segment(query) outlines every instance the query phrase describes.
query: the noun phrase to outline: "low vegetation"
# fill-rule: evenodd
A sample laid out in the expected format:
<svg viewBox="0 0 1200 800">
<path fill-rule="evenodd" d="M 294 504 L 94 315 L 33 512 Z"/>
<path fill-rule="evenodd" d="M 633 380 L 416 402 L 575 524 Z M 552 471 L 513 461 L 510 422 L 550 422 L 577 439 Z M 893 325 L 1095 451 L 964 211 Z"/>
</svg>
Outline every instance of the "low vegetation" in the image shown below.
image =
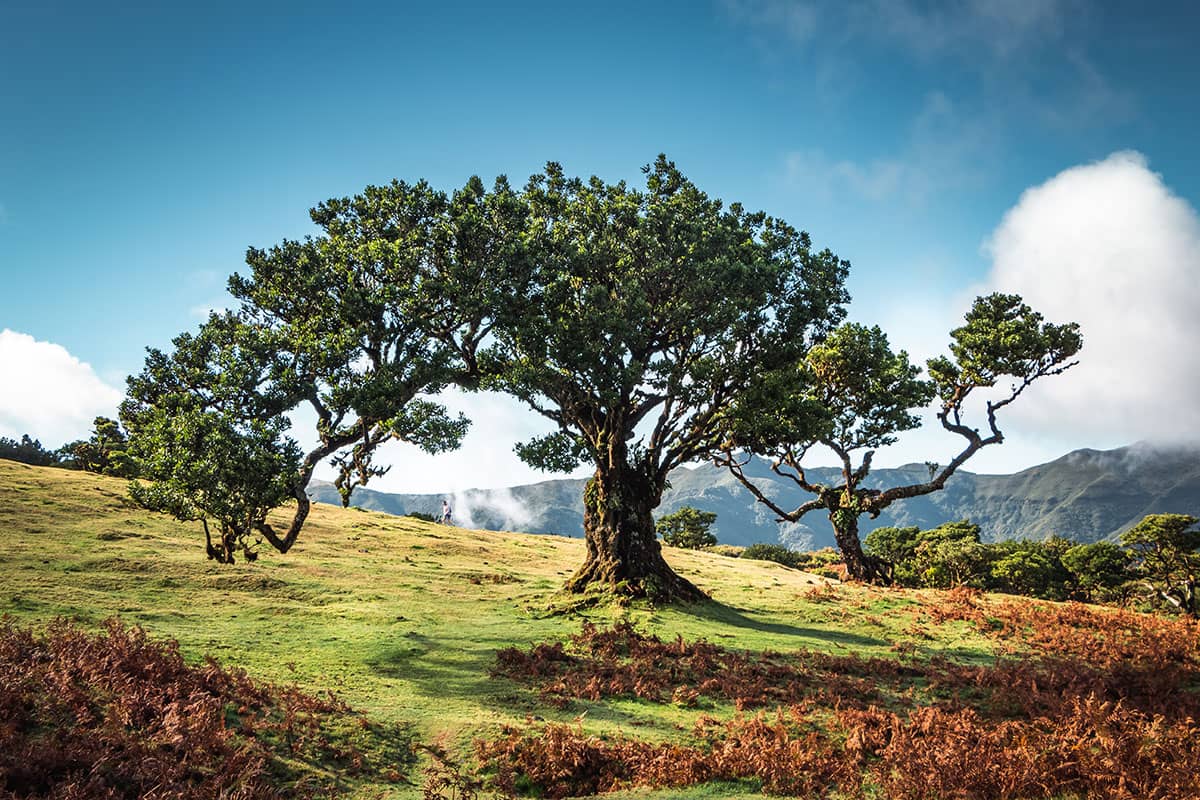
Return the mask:
<svg viewBox="0 0 1200 800">
<path fill-rule="evenodd" d="M 137 476 L 137 465 L 129 454 L 127 435 L 118 422 L 102 416 L 94 418 L 92 435 L 89 439 L 70 442 L 55 450 L 46 449 L 40 441 L 25 434 L 19 440 L 0 436 L 0 458 L 36 466 L 57 466 L 119 477 L 133 478 Z"/>
<path fill-rule="evenodd" d="M 1107 541 L 1080 544 L 1056 536 L 1043 541 L 1013 540 L 994 543 L 981 543 L 979 526 L 963 520 L 923 531 L 916 527 L 881 527 L 868 534 L 863 549 L 888 571 L 889 579 L 902 586 L 932 588 L 968 587 L 1053 600 L 1118 603 L 1138 601 L 1150 608 L 1166 608 L 1197 616 L 1198 608 L 1194 586 L 1200 573 L 1200 530 L 1196 530 L 1197 517 L 1177 514 L 1151 514 L 1121 536 L 1121 544 Z"/>
</svg>

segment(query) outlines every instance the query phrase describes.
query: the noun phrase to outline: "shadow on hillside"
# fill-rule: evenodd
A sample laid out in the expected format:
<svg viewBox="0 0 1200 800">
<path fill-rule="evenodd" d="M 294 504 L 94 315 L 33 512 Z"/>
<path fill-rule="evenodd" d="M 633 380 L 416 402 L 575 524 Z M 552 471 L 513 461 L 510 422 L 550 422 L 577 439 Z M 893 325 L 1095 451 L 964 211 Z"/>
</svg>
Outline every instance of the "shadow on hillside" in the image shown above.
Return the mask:
<svg viewBox="0 0 1200 800">
<path fill-rule="evenodd" d="M 712 601 L 712 602 L 678 606 L 677 611 L 698 618 L 739 628 L 780 635 L 791 636 L 849 646 L 884 646 L 890 643 L 882 639 L 846 631 L 804 627 L 783 623 L 758 619 L 745 613 L 742 609 Z"/>
<path fill-rule="evenodd" d="M 471 702 L 481 707 L 498 706 L 512 707 L 511 698 L 504 696 L 499 687 L 490 677 L 490 670 L 495 665 L 497 650 L 512 646 L 514 642 L 476 636 L 470 638 L 433 636 L 413 631 L 406 634 L 400 640 L 381 646 L 367 663 L 378 675 L 406 681 L 428 696 Z"/>
</svg>

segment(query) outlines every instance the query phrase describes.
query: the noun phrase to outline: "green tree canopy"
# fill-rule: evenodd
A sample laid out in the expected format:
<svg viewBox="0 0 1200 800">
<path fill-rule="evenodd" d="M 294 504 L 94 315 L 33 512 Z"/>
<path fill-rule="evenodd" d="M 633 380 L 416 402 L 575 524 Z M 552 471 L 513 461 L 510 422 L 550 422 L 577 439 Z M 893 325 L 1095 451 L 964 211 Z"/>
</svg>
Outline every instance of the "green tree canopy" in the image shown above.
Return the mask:
<svg viewBox="0 0 1200 800">
<path fill-rule="evenodd" d="M 150 482 L 132 481 L 129 491 L 134 500 L 148 509 L 168 513 L 183 521 L 200 520 L 204 530 L 208 557 L 221 563 L 233 563 L 239 550 L 248 561 L 256 558 L 254 534 L 265 526 L 267 513 L 290 497 L 301 454 L 295 443 L 281 436 L 287 421 L 278 416 L 268 421 L 246 420 L 239 415 L 193 408 L 168 410 L 157 408 L 139 417 L 139 435 L 133 439 L 133 451 L 144 473 L 155 478 Z M 217 527 L 215 541 L 210 521 Z"/>
<path fill-rule="evenodd" d="M 938 588 L 949 588 L 964 585 L 983 589 L 990 574 L 990 568 L 994 553 L 980 541 L 980 528 L 966 519 L 947 523 L 920 533 L 914 553 L 913 568 L 919 576 L 922 585 Z"/>
<path fill-rule="evenodd" d="M 684 506 L 671 513 L 660 517 L 656 523 L 656 531 L 668 546 L 691 549 L 703 549 L 717 544 L 717 538 L 709 529 L 719 516 L 714 512 L 703 511 L 690 506 Z"/>
<path fill-rule="evenodd" d="M 885 572 L 888 580 L 906 585 L 915 585 L 919 582 L 912 569 L 912 565 L 921 532 L 920 528 L 916 526 L 901 527 L 883 526 L 869 532 L 863 543 L 864 554 L 875 560 Z"/>
<path fill-rule="evenodd" d="M 59 462 L 59 456 L 55 451 L 46 449 L 38 439 L 31 438 L 28 434 L 23 434 L 20 440 L 7 437 L 0 437 L 0 458 L 11 460 L 35 466 L 56 466 Z"/>
<path fill-rule="evenodd" d="M 1070 576 L 1074 593 L 1089 601 L 1103 601 L 1111 599 L 1116 589 L 1129 580 L 1130 554 L 1114 542 L 1100 541 L 1094 543 L 1073 545 L 1062 554 L 1061 559 Z"/>
<path fill-rule="evenodd" d="M 556 433 L 518 446 L 520 456 L 534 466 L 560 471 L 585 461 L 596 468 L 584 498 L 587 560 L 567 585 L 578 592 L 593 584 L 654 598 L 700 598 L 702 594 L 672 571 L 662 558 L 652 517 L 672 468 L 709 456 L 719 442 L 720 420 L 737 403 L 774 413 L 762 378 L 797 360 L 841 319 L 847 264 L 827 250 L 815 251 L 808 236 L 783 221 L 708 197 L 663 156 L 645 169 L 646 189 L 568 177 L 556 163 L 531 179 L 522 195 L 530 212 L 525 235 L 532 273 L 528 288 L 508 299 L 496 317 L 493 345 L 479 357 L 490 387 L 511 393 L 557 425 Z"/>
<path fill-rule="evenodd" d="M 905 352 L 894 353 L 881 329 L 845 324 L 824 342 L 763 380 L 778 399 L 780 413 L 764 418 L 752 404 L 736 405 L 725 421 L 725 440 L 715 462 L 725 466 L 782 520 L 796 521 L 813 510 L 827 511 L 851 578 L 887 583 L 893 579 L 890 565 L 862 551 L 857 522 L 863 513 L 873 518 L 896 501 L 938 491 L 965 461 L 984 447 L 1003 442 L 996 414 L 1019 397 L 1033 381 L 1068 370 L 1082 344 L 1077 324 L 1049 324 L 1017 296 L 997 293 L 975 299 L 963 325 L 951 331 L 951 358 L 939 357 L 927 362 L 929 378 L 924 380 Z M 965 439 L 965 447 L 944 466 L 930 464 L 929 480 L 883 489 L 865 487 L 875 449 L 894 442 L 897 434 L 920 425 L 915 412 L 935 397 L 939 399 L 938 420 L 944 429 Z M 742 471 L 752 455 L 771 457 L 773 470 L 815 497 L 795 508 L 782 508 Z M 803 459 L 818 445 L 833 451 L 841 463 L 840 481 L 829 486 L 809 481 Z M 963 421 L 967 401 L 975 392 L 995 387 L 982 406 L 986 427 L 983 432 Z M 1004 377 L 1011 380 L 1007 393 L 998 389 Z"/>
<path fill-rule="evenodd" d="M 1066 585 L 1070 577 L 1054 547 L 1042 542 L 1016 540 L 995 545 L 995 558 L 991 565 L 992 584 L 997 588 L 1008 593 L 1059 600 L 1065 599 Z"/>
</svg>

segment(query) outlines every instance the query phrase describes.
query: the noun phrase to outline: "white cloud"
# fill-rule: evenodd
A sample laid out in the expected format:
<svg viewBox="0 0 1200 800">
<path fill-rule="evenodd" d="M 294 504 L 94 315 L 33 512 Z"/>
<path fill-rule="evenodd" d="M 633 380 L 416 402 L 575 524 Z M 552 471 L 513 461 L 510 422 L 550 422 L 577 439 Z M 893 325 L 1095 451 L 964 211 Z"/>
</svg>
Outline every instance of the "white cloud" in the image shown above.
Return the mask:
<svg viewBox="0 0 1200 800">
<path fill-rule="evenodd" d="M 983 450 L 964 467 L 975 472 L 1011 472 L 1058 457 L 1070 450 L 1086 447 L 1105 449 L 1143 440 L 1158 443 L 1200 440 L 1200 288 L 1200 213 L 1169 189 L 1138 152 L 1118 152 L 1097 163 L 1073 167 L 1026 191 L 1004 216 L 983 247 L 993 263 L 984 283 L 947 296 L 932 304 L 918 297 L 896 302 L 897 314 L 880 318 L 897 347 L 905 347 L 919 360 L 945 351 L 949 330 L 959 324 L 974 295 L 991 291 L 1017 293 L 1051 322 L 1079 322 L 1085 341 L 1079 364 L 1062 375 L 1040 380 L 999 416 L 1006 443 Z M 878 465 L 949 459 L 962 442 L 942 430 L 930 412 L 920 430 L 903 435 L 899 443 L 879 453 Z M 973 425 L 984 424 L 981 408 L 971 408 L 968 421 Z"/>
<path fill-rule="evenodd" d="M 90 365 L 73 356 L 60 345 L 36 340 L 29 335 L 5 329 L 0 332 L 0 435 L 14 437 L 26 434 L 38 439 L 47 447 L 57 447 L 68 441 L 87 437 L 95 416 L 114 416 L 123 393 L 100 379 Z"/>
<path fill-rule="evenodd" d="M 1069 169 L 1025 193 L 1003 219 L 986 246 L 994 261 L 988 282 L 996 290 L 1018 293 L 1051 321 L 1078 321 L 1085 339 L 1079 365 L 1062 376 L 1040 382 L 1011 409 L 1014 421 L 1029 433 L 1069 433 L 1099 441 L 1200 439 L 1200 238 L 1200 217 L 1192 206 L 1172 192 L 1138 152 L 1118 152 L 1099 162 Z"/>
<path fill-rule="evenodd" d="M 796 187 L 827 201 L 836 195 L 847 193 L 876 202 L 891 198 L 903 189 L 908 194 L 923 197 L 927 194 L 927 177 L 914 166 L 897 159 L 878 159 L 864 163 L 843 159 L 834 159 L 818 148 L 789 153 L 786 159 L 788 181 Z"/>
<path fill-rule="evenodd" d="M 471 490 L 453 492 L 449 499 L 455 524 L 468 528 L 481 528 L 485 521 L 495 520 L 499 522 L 499 528 L 505 530 L 526 530 L 534 520 L 534 514 L 514 496 L 508 488 L 504 487 L 484 494 Z"/>
</svg>

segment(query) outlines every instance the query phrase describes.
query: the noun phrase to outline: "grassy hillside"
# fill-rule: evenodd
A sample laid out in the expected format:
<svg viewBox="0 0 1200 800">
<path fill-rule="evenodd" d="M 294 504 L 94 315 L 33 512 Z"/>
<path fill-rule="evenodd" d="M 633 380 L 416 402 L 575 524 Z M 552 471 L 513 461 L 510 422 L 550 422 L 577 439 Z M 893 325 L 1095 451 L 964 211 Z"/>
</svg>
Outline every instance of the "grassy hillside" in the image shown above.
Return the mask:
<svg viewBox="0 0 1200 800">
<path fill-rule="evenodd" d="M 499 649 L 566 640 L 588 619 L 602 626 L 623 620 L 666 640 L 703 638 L 725 648 L 782 651 L 805 649 L 837 655 L 917 659 L 944 656 L 961 663 L 990 663 L 996 649 L 983 630 L 960 619 L 928 617 L 928 594 L 829 585 L 819 578 L 773 564 L 667 549 L 669 563 L 712 595 L 714 603 L 685 608 L 601 607 L 572 612 L 556 590 L 584 556 L 582 540 L 458 529 L 360 510 L 316 505 L 298 546 L 284 557 L 265 549 L 256 563 L 222 567 L 204 559 L 199 529 L 138 509 L 127 499 L 123 480 L 0 461 L 0 532 L 6 547 L 0 562 L 0 613 L 34 624 L 69 615 L 93 626 L 114 614 L 156 636 L 177 638 L 186 657 L 199 661 L 205 653 L 267 681 L 294 682 L 307 691 L 330 690 L 377 721 L 402 727 L 423 743 L 437 745 L 470 763 L 471 741 L 533 716 L 553 721 L 581 720 L 583 732 L 633 734 L 651 741 L 677 738 L 704 714 L 727 720 L 736 715 L 733 702 L 655 703 L 624 696 L 548 705 L 533 685 L 489 675 Z M 354 786 L 358 796 L 419 797 L 421 774 L 413 767 L 401 783 Z M 660 796 L 725 797 L 759 796 L 755 787 L 723 784 L 664 793 Z"/>
</svg>

